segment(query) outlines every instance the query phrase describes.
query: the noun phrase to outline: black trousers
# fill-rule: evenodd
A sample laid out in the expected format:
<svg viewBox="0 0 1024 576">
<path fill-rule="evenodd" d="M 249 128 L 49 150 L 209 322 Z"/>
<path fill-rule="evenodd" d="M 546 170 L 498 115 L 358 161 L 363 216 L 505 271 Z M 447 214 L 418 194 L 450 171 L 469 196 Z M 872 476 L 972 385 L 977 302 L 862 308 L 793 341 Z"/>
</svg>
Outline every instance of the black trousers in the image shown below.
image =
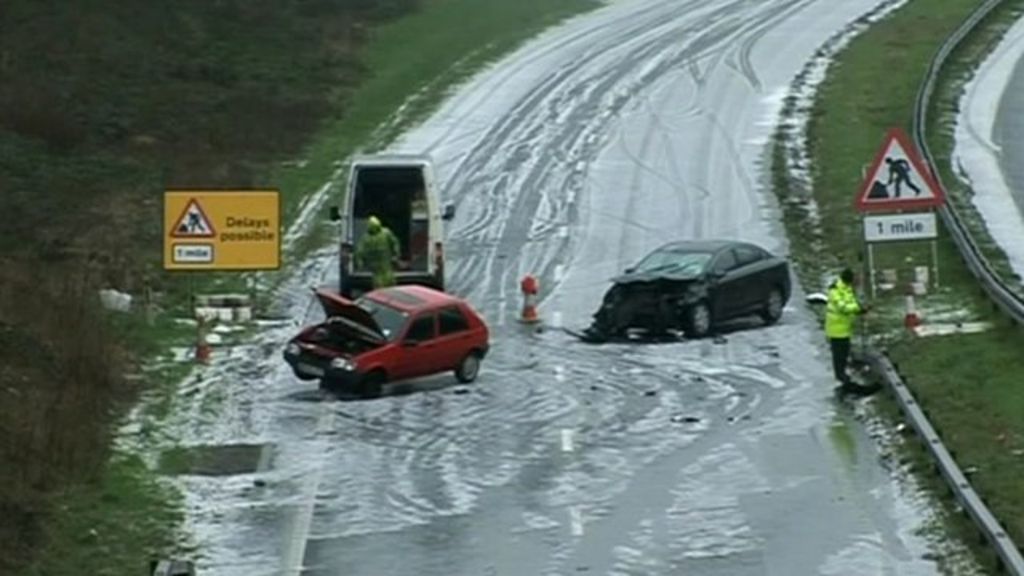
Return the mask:
<svg viewBox="0 0 1024 576">
<path fill-rule="evenodd" d="M 851 342 L 850 338 L 829 338 L 831 350 L 833 367 L 835 378 L 843 384 L 849 384 L 851 383 L 846 371 L 851 348 Z"/>
</svg>

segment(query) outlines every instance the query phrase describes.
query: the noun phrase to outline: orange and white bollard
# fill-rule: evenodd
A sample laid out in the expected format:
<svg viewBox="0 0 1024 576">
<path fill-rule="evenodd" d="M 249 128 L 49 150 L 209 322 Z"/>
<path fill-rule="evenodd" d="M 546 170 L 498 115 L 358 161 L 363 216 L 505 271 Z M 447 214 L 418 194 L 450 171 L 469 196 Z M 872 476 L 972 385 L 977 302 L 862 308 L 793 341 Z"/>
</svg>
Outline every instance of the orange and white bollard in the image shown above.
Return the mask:
<svg viewBox="0 0 1024 576">
<path fill-rule="evenodd" d="M 533 276 L 527 275 L 521 282 L 521 290 L 523 294 L 524 304 L 520 321 L 529 324 L 536 323 L 540 321 L 537 311 L 537 296 L 539 292 L 539 283 Z"/>
<path fill-rule="evenodd" d="M 206 333 L 205 319 L 201 315 L 197 319 L 197 339 L 195 355 L 196 361 L 202 364 L 209 364 L 211 353 L 211 348 L 207 340 Z"/>
<path fill-rule="evenodd" d="M 912 285 L 907 291 L 906 298 L 906 308 L 905 312 L 904 325 L 906 329 L 913 331 L 922 323 L 916 309 Z"/>
</svg>

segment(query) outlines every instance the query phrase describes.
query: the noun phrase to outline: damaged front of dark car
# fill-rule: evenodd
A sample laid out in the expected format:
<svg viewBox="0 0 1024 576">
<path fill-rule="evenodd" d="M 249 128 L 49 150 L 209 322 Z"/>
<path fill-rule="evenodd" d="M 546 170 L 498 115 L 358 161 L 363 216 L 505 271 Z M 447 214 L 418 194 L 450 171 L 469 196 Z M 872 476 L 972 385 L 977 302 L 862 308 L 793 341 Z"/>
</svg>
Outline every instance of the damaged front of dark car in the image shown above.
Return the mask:
<svg viewBox="0 0 1024 576">
<path fill-rule="evenodd" d="M 662 338 L 681 331 L 689 338 L 701 338 L 710 334 L 718 323 L 745 315 L 758 315 L 769 325 L 779 320 L 791 290 L 788 262 L 755 245 L 736 241 L 688 241 L 666 244 L 649 254 L 635 266 L 613 280 L 590 326 L 583 334 L 585 340 L 596 342 L 625 339 L 638 332 L 650 338 Z"/>
<path fill-rule="evenodd" d="M 598 341 L 627 338 L 631 332 L 638 330 L 650 337 L 664 337 L 675 331 L 682 330 L 690 337 L 700 337 L 708 331 L 709 315 L 700 310 L 701 302 L 707 298 L 707 284 L 691 274 L 674 274 L 668 271 L 659 273 L 626 274 L 614 279 L 613 285 L 606 293 L 601 306 L 594 316 L 594 322 L 586 331 L 588 338 Z M 696 307 L 696 318 L 693 313 Z"/>
</svg>

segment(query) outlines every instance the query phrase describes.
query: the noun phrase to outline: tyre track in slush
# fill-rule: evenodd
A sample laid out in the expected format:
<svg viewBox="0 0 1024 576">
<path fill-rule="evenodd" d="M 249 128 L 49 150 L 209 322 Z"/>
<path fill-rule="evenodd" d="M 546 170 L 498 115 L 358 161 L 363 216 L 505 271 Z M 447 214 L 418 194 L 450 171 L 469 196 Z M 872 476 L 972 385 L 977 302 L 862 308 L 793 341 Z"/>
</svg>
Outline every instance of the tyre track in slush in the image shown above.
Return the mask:
<svg viewBox="0 0 1024 576">
<path fill-rule="evenodd" d="M 487 455 L 492 454 L 507 463 L 510 457 L 518 461 L 516 468 L 494 475 L 489 482 L 475 481 L 473 486 L 458 486 L 457 492 L 475 491 L 477 499 L 472 510 L 444 509 L 422 483 L 433 475 L 440 480 L 433 488 L 458 482 L 453 476 L 440 473 L 436 455 L 423 459 L 424 468 L 402 468 L 379 472 L 383 478 L 415 478 L 418 494 L 401 496 L 418 502 L 421 510 L 436 507 L 430 516 L 422 518 L 418 528 L 413 524 L 396 532 L 385 533 L 370 526 L 353 525 L 351 513 L 332 529 L 322 521 L 310 536 L 314 555 L 306 561 L 309 566 L 323 565 L 326 574 L 344 567 L 347 574 L 388 573 L 372 559 L 377 557 L 358 546 L 360 562 L 351 564 L 341 562 L 344 551 L 368 533 L 390 543 L 375 546 L 408 547 L 409 540 L 425 526 L 441 531 L 451 522 L 466 524 L 478 535 L 515 530 L 522 518 L 516 517 L 495 520 L 490 511 L 516 509 L 516 503 L 537 515 L 550 515 L 552 510 L 568 504 L 565 484 L 567 480 L 586 485 L 586 479 L 593 479 L 599 489 L 611 479 L 619 479 L 604 491 L 589 491 L 598 503 L 614 501 L 616 492 L 624 491 L 635 470 L 643 470 L 660 451 L 677 449 L 681 440 L 687 440 L 669 420 L 669 407 L 664 406 L 661 399 L 673 397 L 667 389 L 679 387 L 679 379 L 671 377 L 661 382 L 665 389 L 655 397 L 644 395 L 628 380 L 607 384 L 594 393 L 604 413 L 592 413 L 588 426 L 581 431 L 579 450 L 582 455 L 595 454 L 581 464 L 565 456 L 553 440 L 559 427 L 567 425 L 541 413 L 530 423 L 519 423 L 489 436 L 482 431 L 492 425 L 488 417 L 476 422 L 459 421 L 464 431 L 456 451 L 466 460 L 459 468 L 461 475 L 469 470 L 486 469 L 499 460 L 488 461 Z M 551 545 L 539 541 L 537 550 L 548 550 L 532 559 L 522 558 L 515 563 L 522 574 L 538 574 L 557 550 L 550 550 Z M 447 567 L 457 573 L 477 573 L 493 565 L 467 560 L 465 566 L 455 560 Z M 686 383 L 699 382 L 702 389 L 685 390 L 686 404 L 691 405 L 699 394 L 712 381 L 687 378 Z M 620 396 L 621 406 L 613 408 L 604 396 L 613 395 L 612 389 Z M 574 392 L 562 390 L 563 401 L 574 409 Z M 708 412 L 725 409 L 715 400 L 708 400 Z M 428 432 L 432 414 L 423 419 L 425 427 L 420 434 Z M 630 428 L 639 425 L 644 434 L 629 433 Z M 382 503 L 377 499 L 369 509 L 379 511 Z M 508 438 L 500 450 L 495 445 L 500 438 Z M 653 453 L 645 454 L 653 445 L 661 445 Z M 588 466 L 586 475 L 579 472 L 580 466 Z M 593 368 L 587 367 L 575 371 L 589 373 Z M 494 539 L 491 545 L 500 546 L 501 539 Z M 381 459 L 393 463 L 396 457 Z M 307 573 L 319 574 L 314 568 Z"/>
<path fill-rule="evenodd" d="M 602 116 L 612 117 L 636 94 L 667 71 L 703 53 L 715 50 L 724 50 L 737 32 L 738 23 L 722 31 L 713 26 L 698 34 L 694 41 L 697 52 L 681 49 L 678 54 L 665 56 L 691 31 L 699 27 L 699 23 L 681 24 L 665 19 L 659 27 L 645 34 L 654 39 L 616 58 L 618 62 L 600 75 L 584 79 L 580 84 L 595 83 L 591 99 L 577 105 L 575 109 L 585 111 L 577 116 L 570 116 L 567 127 L 553 136 L 547 149 L 568 150 L 565 156 L 574 159 L 577 166 L 593 159 L 595 147 L 587 149 L 585 136 L 592 117 L 587 111 L 601 109 L 601 100 L 624 82 L 641 63 L 655 61 L 657 65 L 649 68 L 634 82 L 627 82 L 621 96 L 603 109 Z M 462 256 L 472 252 L 465 269 L 459 267 L 457 281 L 467 276 L 476 277 L 483 265 L 478 260 L 494 260 L 496 251 L 506 254 L 532 242 L 543 242 L 543 238 L 530 238 L 527 232 L 543 195 L 531 192 L 552 188 L 544 185 L 557 178 L 548 177 L 554 154 L 547 154 L 544 159 L 533 165 L 519 186 L 505 186 L 492 198 L 491 207 L 485 214 L 506 216 L 505 220 L 480 222 L 464 231 L 460 229 L 453 232 L 452 242 L 463 245 L 456 249 Z M 511 140 L 513 148 L 523 142 L 512 135 L 515 128 L 527 132 L 546 119 L 536 117 L 544 99 L 550 98 L 559 82 L 549 82 L 531 93 L 523 105 L 511 112 L 485 140 L 490 143 L 469 154 L 459 173 L 470 175 L 485 175 L 509 171 L 507 156 L 498 153 L 503 144 Z M 548 286 L 556 261 L 547 255 L 564 252 L 566 243 L 536 247 L 533 251 L 545 254 L 545 263 L 538 268 L 539 276 Z M 501 237 L 495 245 L 492 233 L 486 246 L 474 246 L 475 250 L 467 249 L 477 231 L 485 226 L 488 231 L 500 230 Z M 457 176 L 451 185 L 458 191 L 453 196 L 458 201 L 475 188 L 471 176 L 465 176 L 471 181 L 463 184 Z M 579 62 L 572 70 L 562 72 L 562 79 L 586 68 L 591 61 L 607 54 L 597 54 Z M 486 294 L 499 278 L 492 272 L 477 291 Z M 567 192 L 573 197 L 577 196 L 580 187 L 563 176 L 563 181 L 570 181 Z M 517 258 L 505 266 L 521 269 L 523 258 Z M 731 5 L 718 10 L 728 14 Z M 630 38 L 622 35 L 615 40 Z M 494 166 L 500 161 L 506 166 Z"/>
<path fill-rule="evenodd" d="M 498 172 L 507 173 L 509 166 L 488 166 L 488 162 L 504 162 L 509 156 L 498 154 L 499 148 L 508 141 L 512 141 L 511 147 L 522 144 L 522 139 L 512 139 L 512 131 L 518 126 L 520 131 L 528 131 L 545 122 L 543 118 L 531 119 L 527 114 L 539 115 L 542 100 L 551 96 L 560 81 L 584 69 L 596 59 L 607 55 L 601 52 L 596 52 L 576 62 L 572 67 L 560 71 L 561 76 L 533 90 L 523 101 L 522 105 L 515 109 L 484 138 L 486 144 L 467 157 L 449 187 L 464 193 L 451 195 L 458 202 L 464 195 L 478 189 L 471 180 L 475 175 L 488 175 Z M 659 43 L 653 43 L 650 47 L 642 46 L 639 53 L 635 51 L 621 57 L 624 61 L 614 67 L 612 72 L 606 73 L 608 78 L 590 90 L 591 97 L 589 101 L 577 105 L 576 109 L 596 110 L 600 108 L 600 100 L 638 64 L 650 58 L 656 52 L 661 51 L 675 42 L 674 34 L 684 37 L 691 27 L 674 27 L 658 36 Z M 587 158 L 572 154 L 572 145 L 577 143 L 587 126 L 587 122 L 574 122 L 578 118 L 570 117 L 565 135 L 557 139 L 547 148 L 559 151 L 564 150 L 566 141 L 570 144 L 568 153 L 561 154 L 555 153 L 548 156 L 563 156 L 583 160 Z M 510 199 L 502 194 L 497 194 L 492 204 L 506 203 L 484 213 L 493 215 L 515 213 L 528 220 L 533 214 L 533 210 L 519 205 L 509 205 Z M 490 220 L 486 220 L 462 229 L 453 231 L 452 240 L 456 242 L 466 237 L 471 237 L 482 228 L 493 231 L 502 228 Z M 653 79 L 660 73 L 662 68 L 671 67 L 675 63 L 658 59 L 661 63 L 659 69 L 648 72 L 646 76 Z M 615 38 L 615 43 L 630 41 L 636 30 L 628 30 L 623 34 Z M 625 101 L 613 105 L 607 115 L 613 115 Z M 659 18 L 662 27 L 672 27 L 674 23 Z M 595 77 L 578 83 L 582 85 L 598 82 Z M 459 174 L 466 174 L 465 178 L 470 179 L 468 184 L 460 181 Z M 535 183 L 528 181 L 523 186 L 530 190 Z M 517 188 L 510 194 L 521 199 Z M 527 177 L 537 174 L 536 167 Z M 649 25 L 645 21 L 640 28 Z M 655 29 L 647 35 L 656 34 Z M 630 90 L 635 92 L 641 87 Z"/>
</svg>

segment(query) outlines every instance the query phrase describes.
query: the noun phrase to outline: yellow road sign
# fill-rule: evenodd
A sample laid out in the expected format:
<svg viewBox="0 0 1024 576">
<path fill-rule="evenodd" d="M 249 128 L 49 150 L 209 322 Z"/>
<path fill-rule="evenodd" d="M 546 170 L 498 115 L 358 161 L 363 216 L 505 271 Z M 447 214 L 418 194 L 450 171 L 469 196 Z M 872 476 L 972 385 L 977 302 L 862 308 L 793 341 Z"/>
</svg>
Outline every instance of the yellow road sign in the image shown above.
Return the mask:
<svg viewBox="0 0 1024 576">
<path fill-rule="evenodd" d="M 168 270 L 262 270 L 279 268 L 281 247 L 280 196 L 278 190 L 167 190 L 164 197 L 164 268 Z"/>
</svg>

